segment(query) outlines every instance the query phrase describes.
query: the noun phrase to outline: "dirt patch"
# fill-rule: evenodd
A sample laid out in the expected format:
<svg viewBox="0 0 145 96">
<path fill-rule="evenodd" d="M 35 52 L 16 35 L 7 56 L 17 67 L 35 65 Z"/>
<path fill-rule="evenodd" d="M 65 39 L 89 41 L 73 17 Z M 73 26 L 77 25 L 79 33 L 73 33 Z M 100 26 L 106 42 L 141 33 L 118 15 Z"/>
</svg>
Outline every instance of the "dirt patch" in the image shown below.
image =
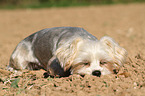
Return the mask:
<svg viewBox="0 0 145 96">
<path fill-rule="evenodd" d="M 145 92 L 145 49 L 144 51 L 145 45 L 145 14 L 144 10 L 145 8 L 145 4 L 128 4 L 130 5 L 97 6 L 99 7 L 92 6 L 88 7 L 66 8 L 59 8 L 41 9 L 33 10 L 29 9 L 23 10 L 0 10 L 0 65 L 1 63 L 0 72 L 0 95 L 16 95 L 23 96 L 27 95 L 32 96 L 42 95 L 51 96 L 72 96 L 76 95 L 81 96 L 138 96 L 144 96 Z M 73 26 L 82 27 L 94 35 L 99 38 L 105 35 L 109 35 L 122 45 L 128 52 L 128 57 L 127 62 L 120 71 L 118 75 L 109 75 L 98 77 L 87 75 L 84 77 L 77 75 L 72 75 L 68 77 L 62 78 L 43 78 L 44 70 L 35 71 L 31 71 L 25 70 L 21 72 L 14 73 L 6 70 L 5 69 L 8 64 L 9 57 L 16 46 L 21 40 L 34 32 L 46 28 L 55 27 L 58 26 Z"/>
</svg>

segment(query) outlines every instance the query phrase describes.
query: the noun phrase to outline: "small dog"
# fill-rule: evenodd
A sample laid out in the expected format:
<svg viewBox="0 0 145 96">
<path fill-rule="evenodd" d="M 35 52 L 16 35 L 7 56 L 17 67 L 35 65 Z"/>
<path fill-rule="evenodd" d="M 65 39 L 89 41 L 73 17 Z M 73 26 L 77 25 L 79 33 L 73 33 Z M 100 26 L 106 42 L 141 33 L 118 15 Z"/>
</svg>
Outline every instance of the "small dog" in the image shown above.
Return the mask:
<svg viewBox="0 0 145 96">
<path fill-rule="evenodd" d="M 27 69 L 32 70 L 43 69 L 47 71 L 44 75 L 45 76 L 58 76 L 62 77 L 64 76 L 68 76 L 71 74 L 78 74 L 83 75 L 88 74 L 93 75 L 99 77 L 102 75 L 110 74 L 113 73 L 117 73 L 122 65 L 125 63 L 127 55 L 127 51 L 123 48 L 118 45 L 113 39 L 107 36 L 102 37 L 99 41 L 95 36 L 92 35 L 82 28 L 74 27 L 55 27 L 53 28 L 49 28 L 41 30 L 29 36 L 20 42 L 15 49 L 11 55 L 8 68 L 11 69 L 20 70 Z"/>
</svg>

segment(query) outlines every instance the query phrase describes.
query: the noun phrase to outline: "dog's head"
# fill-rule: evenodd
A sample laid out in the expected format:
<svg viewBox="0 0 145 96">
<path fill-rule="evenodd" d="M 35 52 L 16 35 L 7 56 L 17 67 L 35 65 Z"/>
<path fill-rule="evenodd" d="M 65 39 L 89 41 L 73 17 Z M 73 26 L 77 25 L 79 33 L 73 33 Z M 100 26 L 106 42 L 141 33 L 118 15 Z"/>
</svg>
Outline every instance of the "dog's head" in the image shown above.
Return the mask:
<svg viewBox="0 0 145 96">
<path fill-rule="evenodd" d="M 71 42 L 71 44 L 67 44 L 62 46 L 56 51 L 56 55 L 58 59 L 60 62 L 62 68 L 64 68 L 64 70 L 67 70 L 71 68 L 71 74 L 78 74 L 83 75 L 88 74 L 100 77 L 102 75 L 110 74 L 112 73 L 116 73 L 123 64 L 125 63 L 127 55 L 127 51 L 123 48 L 118 45 L 112 38 L 106 36 L 102 38 L 101 37 L 100 41 L 85 40 L 80 38 L 78 38 Z"/>
</svg>

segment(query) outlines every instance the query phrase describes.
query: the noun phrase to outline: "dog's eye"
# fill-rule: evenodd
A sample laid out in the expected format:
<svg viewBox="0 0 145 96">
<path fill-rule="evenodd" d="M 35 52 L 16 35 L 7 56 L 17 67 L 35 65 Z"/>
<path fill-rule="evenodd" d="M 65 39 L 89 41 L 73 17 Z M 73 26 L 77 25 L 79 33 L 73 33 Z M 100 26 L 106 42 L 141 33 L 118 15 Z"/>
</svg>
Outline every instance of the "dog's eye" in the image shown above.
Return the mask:
<svg viewBox="0 0 145 96">
<path fill-rule="evenodd" d="M 84 65 L 90 65 L 90 63 L 88 62 L 83 62 Z"/>
<path fill-rule="evenodd" d="M 100 64 L 103 65 L 107 64 L 107 62 L 105 61 L 100 61 Z"/>
<path fill-rule="evenodd" d="M 90 63 L 83 63 L 84 65 L 88 65 Z"/>
</svg>

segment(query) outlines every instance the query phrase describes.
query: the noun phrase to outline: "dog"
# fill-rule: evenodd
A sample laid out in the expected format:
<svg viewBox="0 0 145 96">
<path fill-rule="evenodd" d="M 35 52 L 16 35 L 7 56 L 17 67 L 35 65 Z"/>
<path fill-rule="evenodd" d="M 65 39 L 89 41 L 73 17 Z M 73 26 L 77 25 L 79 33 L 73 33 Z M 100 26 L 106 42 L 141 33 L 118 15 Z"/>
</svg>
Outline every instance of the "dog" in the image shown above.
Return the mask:
<svg viewBox="0 0 145 96">
<path fill-rule="evenodd" d="M 79 74 L 83 76 L 83 75 L 87 74 L 99 77 L 103 75 L 112 74 L 116 74 L 126 61 L 127 56 L 127 52 L 124 48 L 120 47 L 118 43 L 114 41 L 111 37 L 105 36 L 103 37 L 99 40 L 94 36 L 87 32 L 85 29 L 77 27 L 55 27 L 53 28 L 49 28 L 41 30 L 29 36 L 20 42 L 15 49 L 12 54 L 9 61 L 8 69 L 19 70 L 27 69 L 30 70 L 36 70 L 43 69 L 47 71 L 44 74 L 45 77 L 52 76 L 56 76 L 63 77 L 68 76 L 72 74 Z"/>
</svg>

